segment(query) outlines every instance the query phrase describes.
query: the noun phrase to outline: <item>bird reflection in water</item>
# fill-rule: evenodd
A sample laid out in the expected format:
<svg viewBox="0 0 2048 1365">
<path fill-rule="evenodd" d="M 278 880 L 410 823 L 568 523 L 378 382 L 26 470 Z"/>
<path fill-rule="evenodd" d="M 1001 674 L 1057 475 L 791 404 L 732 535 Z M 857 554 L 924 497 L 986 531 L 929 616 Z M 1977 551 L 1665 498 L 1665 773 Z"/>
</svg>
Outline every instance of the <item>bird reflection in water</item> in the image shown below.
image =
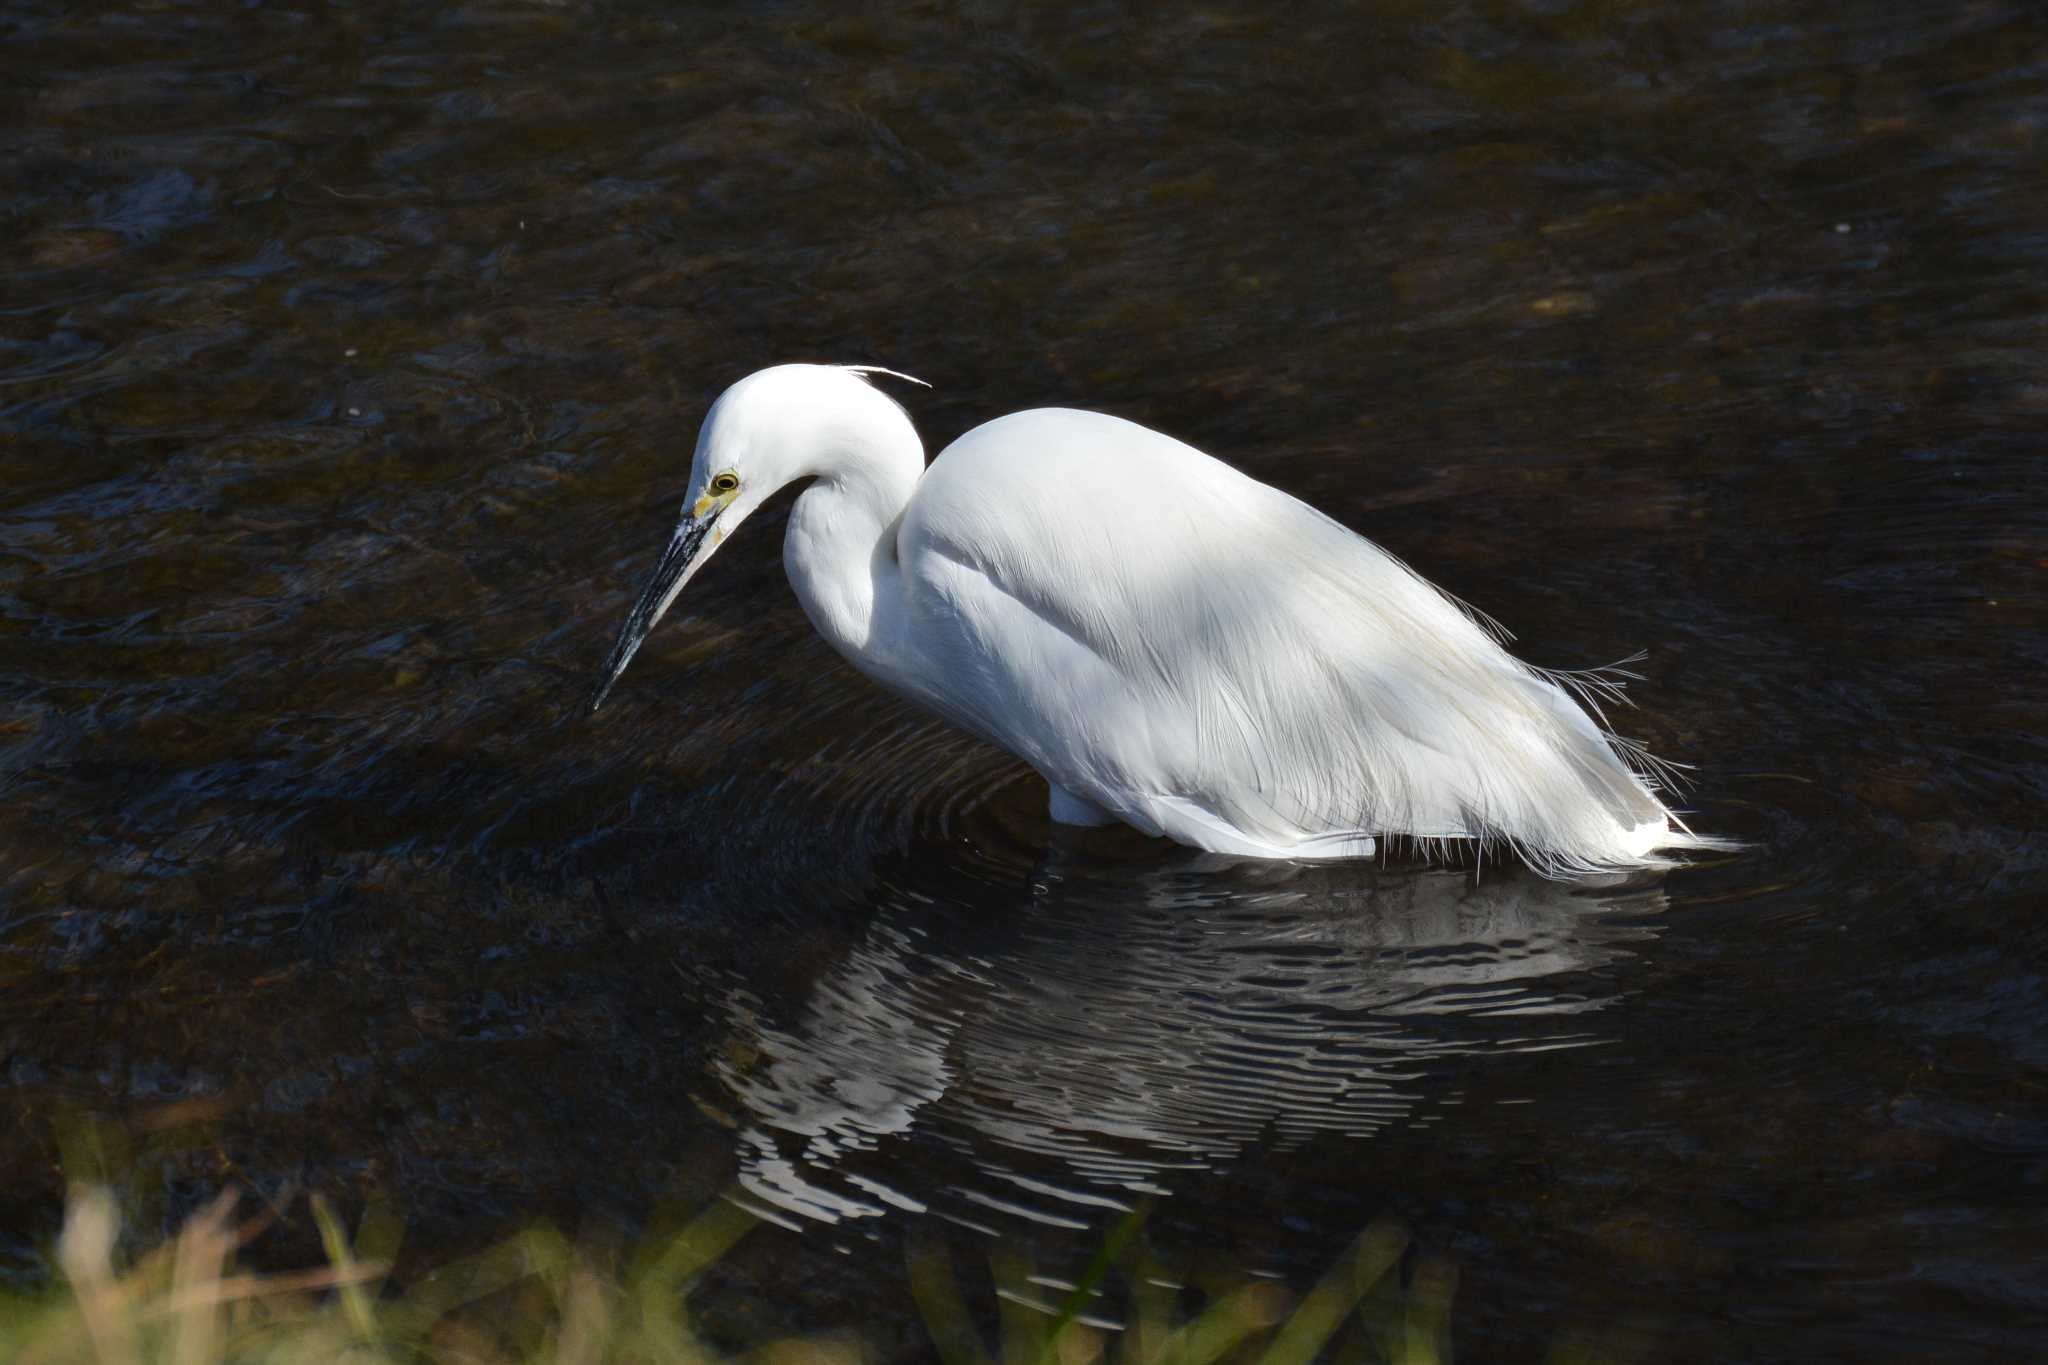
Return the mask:
<svg viewBox="0 0 2048 1365">
<path fill-rule="evenodd" d="M 1144 1194 L 1169 1193 L 1175 1174 L 1206 1170 L 1322 1133 L 1364 1138 L 1450 1097 L 1444 1058 L 1597 1043 L 1588 1015 L 1612 997 L 1598 970 L 1650 934 L 1665 897 L 1655 886 L 1576 887 L 1526 874 L 1375 870 L 1355 864 L 1240 863 L 1214 855 L 1193 855 L 1165 866 L 1041 865 L 1017 907 L 948 905 L 926 895 L 890 894 L 858 943 L 818 979 L 794 1018 L 778 1022 L 744 990 L 727 1001 L 734 1038 L 720 1075 L 741 1110 L 741 1185 L 755 1211 L 775 1221 L 840 1220 L 927 1209 L 976 1226 L 1016 1219 L 1082 1229 Z"/>
</svg>

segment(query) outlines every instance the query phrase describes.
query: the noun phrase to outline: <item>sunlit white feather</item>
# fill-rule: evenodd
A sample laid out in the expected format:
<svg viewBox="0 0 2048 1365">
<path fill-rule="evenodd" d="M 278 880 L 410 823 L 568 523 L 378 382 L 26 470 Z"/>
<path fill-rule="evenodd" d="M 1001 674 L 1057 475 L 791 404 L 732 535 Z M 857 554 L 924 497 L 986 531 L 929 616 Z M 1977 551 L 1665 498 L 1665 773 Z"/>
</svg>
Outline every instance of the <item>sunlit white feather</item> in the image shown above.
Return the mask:
<svg viewBox="0 0 2048 1365">
<path fill-rule="evenodd" d="M 1220 852 L 1269 857 L 1362 856 L 1385 835 L 1505 844 L 1544 872 L 1574 872 L 1661 864 L 1658 850 L 1706 845 L 1679 827 L 1627 752 L 1565 688 L 1612 686 L 1597 675 L 1546 675 L 1514 659 L 1473 616 L 1381 549 L 1300 501 L 1167 436 L 1105 414 L 1051 408 L 1018 413 L 970 430 L 925 469 L 921 444 L 904 411 L 850 368 L 785 365 L 742 379 L 715 403 L 699 438 L 686 510 L 721 470 L 740 474 L 742 491 L 719 519 L 721 538 L 781 486 L 809 478 L 790 515 L 783 558 L 796 594 L 822 635 L 871 678 L 1016 754 L 1053 783 L 1055 812 L 1078 820 L 1097 808 L 1144 831 Z"/>
</svg>

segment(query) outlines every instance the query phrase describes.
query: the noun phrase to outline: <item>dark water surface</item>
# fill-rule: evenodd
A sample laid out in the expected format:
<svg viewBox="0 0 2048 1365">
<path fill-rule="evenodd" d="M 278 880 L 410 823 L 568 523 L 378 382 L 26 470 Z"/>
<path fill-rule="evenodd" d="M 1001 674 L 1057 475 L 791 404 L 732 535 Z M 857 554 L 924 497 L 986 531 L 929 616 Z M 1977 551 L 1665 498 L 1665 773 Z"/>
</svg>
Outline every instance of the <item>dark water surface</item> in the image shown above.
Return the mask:
<svg viewBox="0 0 2048 1365">
<path fill-rule="evenodd" d="M 171 1219 L 225 1184 L 398 1202 L 422 1261 L 539 1216 L 627 1224 L 726 1188 L 781 1223 L 745 1248 L 765 1302 L 826 1325 L 894 1313 L 906 1231 L 983 1228 L 1070 1258 L 1143 1194 L 1162 1256 L 1220 1254 L 1303 1281 L 1372 1218 L 1396 1215 L 1462 1275 L 1453 1320 L 1461 1359 L 1537 1358 L 1560 1333 L 1607 1333 L 1658 1360 L 2027 1359 L 2048 1340 L 2048 771 L 2043 574 L 2048 565 L 2048 26 L 2031 3 L 1508 3 L 1221 7 L 95 4 L 0 4 L 0 1069 L 0 1260 L 28 1275 L 61 1207 L 60 1132 L 82 1120 L 128 1135 L 131 1194 Z M 594 721 L 578 703 L 671 522 L 705 404 L 745 371 L 790 358 L 883 362 L 934 381 L 906 398 L 933 450 L 980 419 L 1036 403 L 1088 405 L 1153 423 L 1313 501 L 1513 627 L 1531 661 L 1574 666 L 1651 650 L 1622 729 L 1695 768 L 1694 822 L 1753 849 L 1646 884 L 1569 889 L 1514 872 L 1237 865 L 1121 834 L 1052 834 L 1030 773 L 879 694 L 817 642 L 780 577 L 777 514 L 758 517 L 699 579 Z"/>
</svg>

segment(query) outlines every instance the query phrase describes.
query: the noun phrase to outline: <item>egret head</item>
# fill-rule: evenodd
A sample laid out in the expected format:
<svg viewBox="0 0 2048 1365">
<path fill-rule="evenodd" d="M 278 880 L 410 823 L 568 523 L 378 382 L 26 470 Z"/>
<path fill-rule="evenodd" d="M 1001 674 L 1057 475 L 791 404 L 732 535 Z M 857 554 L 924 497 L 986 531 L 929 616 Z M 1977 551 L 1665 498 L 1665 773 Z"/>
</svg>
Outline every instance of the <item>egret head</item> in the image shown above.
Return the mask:
<svg viewBox="0 0 2048 1365">
<path fill-rule="evenodd" d="M 790 483 L 835 473 L 833 461 L 844 456 L 849 433 L 860 428 L 856 419 L 876 403 L 909 426 L 893 402 L 869 388 L 863 376 L 872 372 L 922 382 L 878 367 L 854 366 L 784 365 L 756 372 L 729 387 L 712 406 L 700 430 L 678 527 L 635 603 L 604 666 L 603 677 L 589 704 L 597 710 L 644 640 L 700 566 L 729 535 L 765 501 Z"/>
</svg>

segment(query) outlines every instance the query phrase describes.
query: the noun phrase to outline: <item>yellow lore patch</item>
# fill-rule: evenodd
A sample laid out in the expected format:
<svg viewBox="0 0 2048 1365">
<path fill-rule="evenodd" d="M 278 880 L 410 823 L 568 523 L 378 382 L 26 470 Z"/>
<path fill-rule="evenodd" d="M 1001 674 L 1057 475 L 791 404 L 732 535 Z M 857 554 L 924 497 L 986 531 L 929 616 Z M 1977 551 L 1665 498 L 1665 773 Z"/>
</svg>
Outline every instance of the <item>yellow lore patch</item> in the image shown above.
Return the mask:
<svg viewBox="0 0 2048 1365">
<path fill-rule="evenodd" d="M 721 510 L 732 502 L 738 493 L 741 481 L 736 473 L 727 469 L 715 475 L 709 480 L 707 491 L 696 500 L 691 509 L 692 518 L 700 519 L 711 513 L 714 509 Z"/>
</svg>

